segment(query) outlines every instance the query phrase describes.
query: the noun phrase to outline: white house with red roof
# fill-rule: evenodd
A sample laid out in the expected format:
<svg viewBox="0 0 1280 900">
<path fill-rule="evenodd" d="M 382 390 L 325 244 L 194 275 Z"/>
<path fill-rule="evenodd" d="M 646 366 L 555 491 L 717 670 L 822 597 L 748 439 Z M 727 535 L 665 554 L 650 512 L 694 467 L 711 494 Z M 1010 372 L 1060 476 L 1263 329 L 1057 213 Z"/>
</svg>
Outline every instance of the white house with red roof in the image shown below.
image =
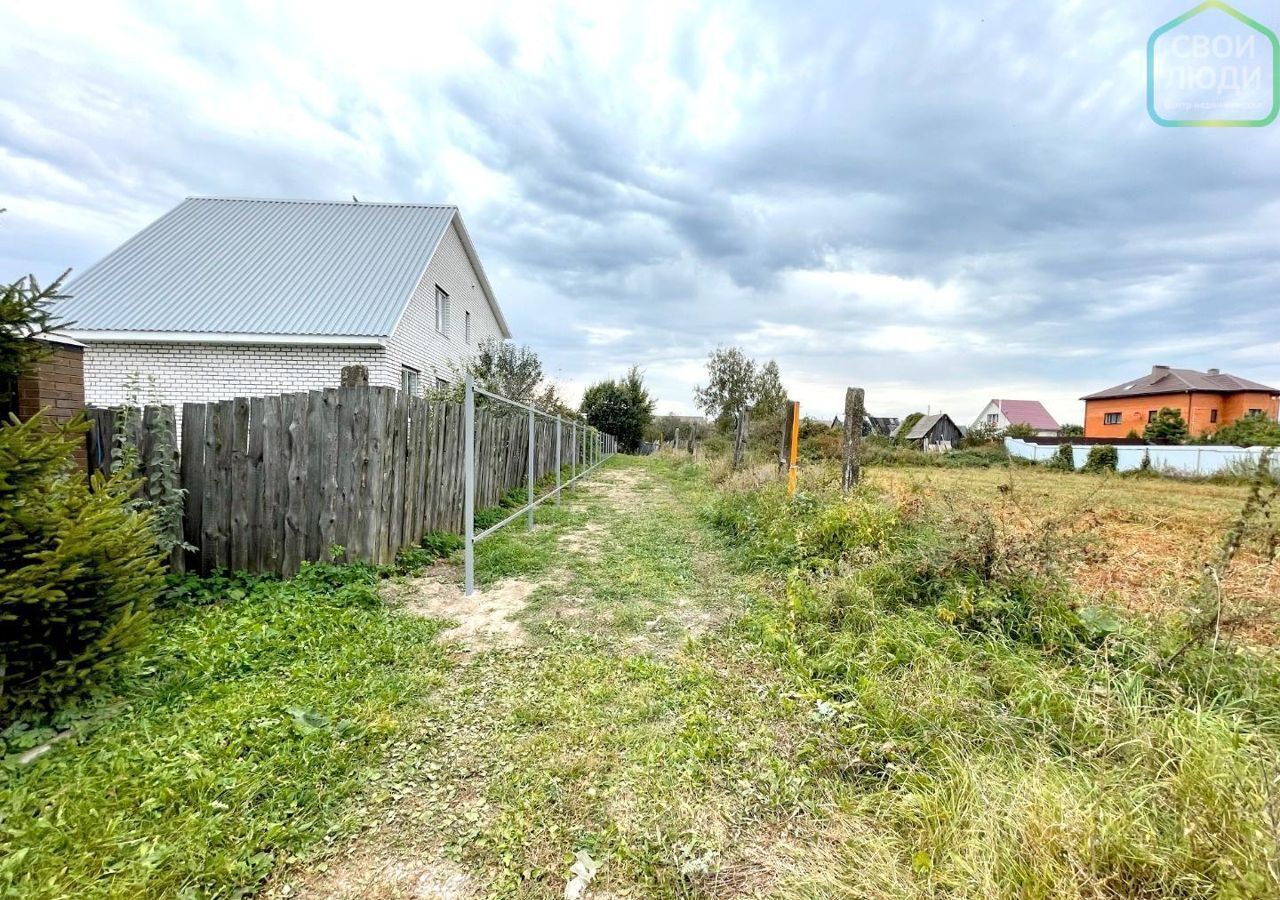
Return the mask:
<svg viewBox="0 0 1280 900">
<path fill-rule="evenodd" d="M 1058 435 L 1061 426 L 1038 400 L 1025 400 L 992 399 L 973 423 L 972 428 L 990 427 L 1002 430 L 1014 425 L 1029 425 L 1036 436 L 1053 437 Z"/>
</svg>

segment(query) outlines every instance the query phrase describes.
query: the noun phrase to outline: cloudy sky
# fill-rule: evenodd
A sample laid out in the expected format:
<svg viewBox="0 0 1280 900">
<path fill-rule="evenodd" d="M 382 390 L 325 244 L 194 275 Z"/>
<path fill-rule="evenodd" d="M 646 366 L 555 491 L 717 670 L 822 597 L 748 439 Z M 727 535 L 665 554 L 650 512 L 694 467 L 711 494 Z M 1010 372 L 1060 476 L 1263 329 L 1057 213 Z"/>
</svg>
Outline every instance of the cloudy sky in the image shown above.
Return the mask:
<svg viewBox="0 0 1280 900">
<path fill-rule="evenodd" d="M 738 344 L 759 359 L 777 358 L 789 390 L 815 416 L 837 411 L 846 385 L 866 386 L 870 410 L 887 416 L 930 407 L 970 421 L 991 396 L 1040 398 L 1064 421 L 1081 421 L 1080 395 L 1147 372 L 1153 363 L 1225 370 L 1280 385 L 1280 123 L 1266 128 L 1159 128 L 1146 112 L 1145 44 L 1153 30 L 1194 4 L 1189 0 L 928 3 L 620 4 L 354 3 L 87 3 L 0 0 L 0 207 L 0 276 L 82 269 L 189 194 L 458 203 L 518 340 L 534 347 L 572 398 L 587 381 L 641 364 L 665 411 L 692 412 L 692 390 L 716 344 Z M 1239 10 L 1280 28 L 1280 1 L 1240 0 Z"/>
</svg>

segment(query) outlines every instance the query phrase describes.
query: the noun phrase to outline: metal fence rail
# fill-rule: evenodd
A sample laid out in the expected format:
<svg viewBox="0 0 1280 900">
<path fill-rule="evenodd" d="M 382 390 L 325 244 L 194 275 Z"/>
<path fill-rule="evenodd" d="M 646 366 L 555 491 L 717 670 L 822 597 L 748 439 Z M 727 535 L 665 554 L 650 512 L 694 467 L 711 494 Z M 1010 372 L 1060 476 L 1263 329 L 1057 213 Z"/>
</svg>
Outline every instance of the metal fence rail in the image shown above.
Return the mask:
<svg viewBox="0 0 1280 900">
<path fill-rule="evenodd" d="M 474 593 L 474 548 L 476 544 L 522 516 L 526 516 L 528 530 L 534 529 L 534 509 L 550 498 L 559 504 L 562 490 L 588 474 L 617 451 L 616 438 L 570 419 L 571 439 L 571 478 L 562 484 L 562 438 L 564 422 L 561 416 L 548 414 L 528 404 L 521 403 L 477 387 L 471 374 L 465 377 L 463 420 L 464 428 L 463 463 L 464 467 L 464 549 L 465 565 L 464 588 L 467 597 Z M 475 415 L 477 394 L 514 408 L 526 410 L 528 418 L 527 503 L 502 520 L 476 534 L 475 527 L 476 465 L 475 452 Z M 535 420 L 538 415 L 555 423 L 555 488 L 539 498 L 535 498 Z M 583 455 L 584 469 L 578 470 L 578 456 Z"/>
</svg>

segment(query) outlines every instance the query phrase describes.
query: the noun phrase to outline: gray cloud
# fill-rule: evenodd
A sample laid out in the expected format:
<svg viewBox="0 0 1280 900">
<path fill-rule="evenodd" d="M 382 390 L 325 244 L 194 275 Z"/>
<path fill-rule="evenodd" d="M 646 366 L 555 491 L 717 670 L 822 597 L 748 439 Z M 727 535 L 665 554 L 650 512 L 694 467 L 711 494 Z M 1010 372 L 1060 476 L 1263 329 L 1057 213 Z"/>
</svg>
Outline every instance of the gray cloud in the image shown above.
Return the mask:
<svg viewBox="0 0 1280 900">
<path fill-rule="evenodd" d="M 424 21 L 395 23 L 392 8 L 364 10 L 367 20 L 341 22 L 231 7 L 199 21 L 178 7 L 114 10 L 132 23 L 87 42 L 91 22 L 70 36 L 31 10 L 0 41 L 0 205 L 0 264 L 15 272 L 86 265 L 188 193 L 459 201 L 515 329 L 571 387 L 637 363 L 646 368 L 665 409 L 688 410 L 701 359 L 717 344 L 741 340 L 752 354 L 774 355 L 805 408 L 826 416 L 839 407 L 844 384 L 866 384 L 872 407 L 889 414 L 940 404 L 966 420 L 993 394 L 1041 396 L 1063 418 L 1079 419 L 1075 397 L 1162 363 L 1229 368 L 1280 384 L 1279 336 L 1270 303 L 1280 282 L 1277 126 L 1266 129 L 1159 129 L 1145 114 L 1144 51 L 1150 30 L 1186 9 L 1166 0 L 1126 10 L 1100 0 L 1051 7 L 991 0 L 979 11 L 931 1 L 882 6 L 745 4 L 691 9 L 586 7 L 521 19 L 519 7 L 436 22 L 432 41 L 411 40 Z M 387 30 L 392 47 L 370 47 L 368 36 Z"/>
</svg>

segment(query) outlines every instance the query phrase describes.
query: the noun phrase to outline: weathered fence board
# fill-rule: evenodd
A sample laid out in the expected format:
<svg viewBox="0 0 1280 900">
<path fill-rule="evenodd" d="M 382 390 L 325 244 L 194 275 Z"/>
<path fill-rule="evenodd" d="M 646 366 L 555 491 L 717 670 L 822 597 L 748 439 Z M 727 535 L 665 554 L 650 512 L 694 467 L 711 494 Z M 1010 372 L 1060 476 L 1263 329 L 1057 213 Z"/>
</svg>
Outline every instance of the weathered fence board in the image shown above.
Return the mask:
<svg viewBox="0 0 1280 900">
<path fill-rule="evenodd" d="M 292 575 L 304 561 L 327 560 L 337 547 L 339 559 L 389 563 L 401 548 L 417 545 L 428 531 L 463 531 L 462 404 L 407 396 L 387 387 L 352 386 L 275 396 L 183 404 L 180 447 L 174 448 L 185 501 L 182 538 L 195 549 L 175 558 L 203 574 L 218 569 Z M 476 507 L 494 506 L 509 491 L 527 484 L 529 422 L 526 413 L 483 401 L 476 408 Z M 172 428 L 173 410 L 150 407 L 129 419 L 109 409 L 87 409 L 91 426 L 87 443 L 91 469 L 110 472 L 115 430 L 123 423 L 133 446 L 139 447 L 141 474 L 148 477 L 159 431 Z M 552 473 L 556 457 L 556 423 L 539 419 L 535 422 L 534 480 Z M 560 434 L 560 459 L 565 466 L 590 462 L 585 433 L 565 422 Z"/>
</svg>

